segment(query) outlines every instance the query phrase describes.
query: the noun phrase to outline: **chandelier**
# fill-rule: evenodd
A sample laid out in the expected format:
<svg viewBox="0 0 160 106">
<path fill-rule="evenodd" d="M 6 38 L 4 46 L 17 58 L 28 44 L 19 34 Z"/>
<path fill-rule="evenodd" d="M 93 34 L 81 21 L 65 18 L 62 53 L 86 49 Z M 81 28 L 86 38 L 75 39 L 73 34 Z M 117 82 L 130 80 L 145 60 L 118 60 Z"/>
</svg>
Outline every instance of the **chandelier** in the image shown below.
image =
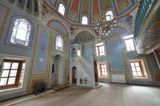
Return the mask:
<svg viewBox="0 0 160 106">
<path fill-rule="evenodd" d="M 94 29 L 96 33 L 102 37 L 105 37 L 109 35 L 113 29 L 113 28 L 117 26 L 117 22 L 114 16 L 113 15 L 112 11 L 108 11 L 105 15 L 99 18 Z"/>
</svg>

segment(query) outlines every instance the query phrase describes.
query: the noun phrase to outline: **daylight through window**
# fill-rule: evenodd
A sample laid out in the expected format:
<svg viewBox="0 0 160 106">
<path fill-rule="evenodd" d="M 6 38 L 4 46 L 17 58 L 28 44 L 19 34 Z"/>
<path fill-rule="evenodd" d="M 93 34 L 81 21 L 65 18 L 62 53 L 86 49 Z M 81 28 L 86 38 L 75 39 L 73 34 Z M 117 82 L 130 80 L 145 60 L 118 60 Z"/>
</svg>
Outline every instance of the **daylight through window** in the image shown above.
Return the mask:
<svg viewBox="0 0 160 106">
<path fill-rule="evenodd" d="M 30 36 L 31 30 L 31 26 L 29 22 L 27 20 L 23 19 L 16 19 L 14 23 L 14 25 L 12 31 L 10 42 L 16 44 L 25 45 L 23 46 L 28 46 Z"/>
<path fill-rule="evenodd" d="M 96 48 L 97 56 L 101 56 L 105 55 L 104 44 L 102 43 L 98 43 L 97 45 L 96 43 Z"/>
<path fill-rule="evenodd" d="M 113 12 L 112 11 L 108 11 L 106 14 L 106 21 L 112 21 L 114 17 L 113 16 Z"/>
<path fill-rule="evenodd" d="M 85 16 L 83 16 L 82 19 L 82 23 L 83 25 L 87 25 L 88 23 L 88 18 Z"/>
<path fill-rule="evenodd" d="M 131 61 L 130 64 L 132 72 L 133 79 L 134 78 L 147 78 L 147 74 L 144 66 L 142 61 L 141 60 L 137 60 L 135 61 Z"/>
<path fill-rule="evenodd" d="M 56 49 L 62 51 L 63 51 L 63 38 L 61 36 L 57 36 L 56 39 Z"/>
<path fill-rule="evenodd" d="M 133 39 L 133 35 L 128 35 L 130 36 L 126 36 L 122 38 L 125 40 L 125 43 L 127 51 L 131 51 L 135 50 Z"/>
<path fill-rule="evenodd" d="M 100 64 L 100 75 L 103 76 L 107 76 L 107 73 L 106 64 Z"/>
<path fill-rule="evenodd" d="M 22 86 L 23 78 L 23 76 L 25 68 L 25 62 L 22 60 L 14 60 L 4 59 L 3 62 L 2 72 L 0 80 L 0 89 L 2 89 L 14 87 L 18 87 Z"/>
<path fill-rule="evenodd" d="M 65 14 L 65 6 L 64 5 L 60 3 L 58 8 L 58 12 L 63 15 Z"/>
</svg>

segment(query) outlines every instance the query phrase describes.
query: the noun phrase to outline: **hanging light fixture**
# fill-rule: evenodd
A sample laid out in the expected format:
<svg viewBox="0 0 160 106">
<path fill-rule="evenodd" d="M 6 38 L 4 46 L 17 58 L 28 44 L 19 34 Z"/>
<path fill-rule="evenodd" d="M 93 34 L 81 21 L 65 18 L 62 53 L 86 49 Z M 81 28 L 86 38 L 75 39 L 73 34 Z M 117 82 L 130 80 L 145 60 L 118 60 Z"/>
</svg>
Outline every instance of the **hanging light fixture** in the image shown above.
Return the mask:
<svg viewBox="0 0 160 106">
<path fill-rule="evenodd" d="M 99 18 L 96 24 L 96 27 L 94 28 L 96 33 L 101 36 L 104 37 L 109 35 L 113 29 L 113 28 L 117 26 L 117 23 L 114 16 L 113 17 L 113 12 L 112 11 L 108 11 L 105 15 Z"/>
</svg>

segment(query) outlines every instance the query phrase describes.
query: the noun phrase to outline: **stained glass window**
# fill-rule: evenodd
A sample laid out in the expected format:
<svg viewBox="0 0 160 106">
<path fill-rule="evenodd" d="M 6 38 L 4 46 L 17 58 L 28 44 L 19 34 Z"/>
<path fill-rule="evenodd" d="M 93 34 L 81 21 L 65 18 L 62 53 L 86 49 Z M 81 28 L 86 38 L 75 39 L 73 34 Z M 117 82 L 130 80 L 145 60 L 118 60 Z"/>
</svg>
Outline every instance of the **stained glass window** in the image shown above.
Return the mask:
<svg viewBox="0 0 160 106">
<path fill-rule="evenodd" d="M 21 19 L 17 19 L 14 21 L 14 25 L 12 30 L 10 42 L 16 44 L 25 45 L 23 46 L 28 46 L 29 42 L 30 35 L 31 31 L 31 26 L 29 22 L 27 20 L 23 19 L 19 18 Z"/>
</svg>

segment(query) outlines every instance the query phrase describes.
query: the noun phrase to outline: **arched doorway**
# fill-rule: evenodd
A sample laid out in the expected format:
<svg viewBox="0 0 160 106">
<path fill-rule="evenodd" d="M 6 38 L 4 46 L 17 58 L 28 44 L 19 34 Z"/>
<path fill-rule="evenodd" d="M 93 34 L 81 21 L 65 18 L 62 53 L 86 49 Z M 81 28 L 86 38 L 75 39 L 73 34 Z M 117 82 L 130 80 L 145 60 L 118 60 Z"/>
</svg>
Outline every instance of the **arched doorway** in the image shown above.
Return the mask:
<svg viewBox="0 0 160 106">
<path fill-rule="evenodd" d="M 52 74 L 53 74 L 53 75 L 52 81 L 53 79 L 52 83 L 54 83 L 51 85 L 63 85 L 64 83 L 64 57 L 58 54 L 54 56 L 54 70 Z"/>
<path fill-rule="evenodd" d="M 77 71 L 76 73 L 77 68 L 74 66 L 72 68 L 72 84 L 76 84 L 77 82 L 77 74 L 76 76 Z"/>
</svg>

